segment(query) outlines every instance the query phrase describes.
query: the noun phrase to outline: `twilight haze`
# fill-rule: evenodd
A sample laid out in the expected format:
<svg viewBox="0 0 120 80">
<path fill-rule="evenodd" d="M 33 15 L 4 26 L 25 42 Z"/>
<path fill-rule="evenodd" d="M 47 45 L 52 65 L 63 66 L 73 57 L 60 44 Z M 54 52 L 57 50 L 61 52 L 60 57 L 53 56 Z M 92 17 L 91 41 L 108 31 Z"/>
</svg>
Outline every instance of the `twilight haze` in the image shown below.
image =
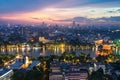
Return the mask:
<svg viewBox="0 0 120 80">
<path fill-rule="evenodd" d="M 0 23 L 5 23 L 3 22 L 12 23 L 39 23 L 45 21 L 43 22 L 52 23 L 69 23 L 73 21 L 75 21 L 82 24 L 87 24 L 91 22 L 92 23 L 107 23 L 120 24 L 120 0 L 0 0 Z"/>
</svg>

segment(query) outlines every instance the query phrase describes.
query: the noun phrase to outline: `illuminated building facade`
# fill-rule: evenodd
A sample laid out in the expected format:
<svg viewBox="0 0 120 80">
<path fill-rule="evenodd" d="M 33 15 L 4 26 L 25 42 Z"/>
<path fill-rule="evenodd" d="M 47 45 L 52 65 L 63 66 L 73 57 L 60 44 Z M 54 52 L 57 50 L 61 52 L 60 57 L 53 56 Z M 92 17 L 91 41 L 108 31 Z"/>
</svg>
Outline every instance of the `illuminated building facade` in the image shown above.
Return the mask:
<svg viewBox="0 0 120 80">
<path fill-rule="evenodd" d="M 112 52 L 112 46 L 114 46 L 110 43 L 109 42 L 109 41 L 104 40 L 106 41 L 102 40 L 98 40 L 94 41 L 95 44 L 97 49 L 96 54 L 99 55 L 105 56 L 111 54 L 112 54 L 113 50 Z M 108 42 L 109 43 L 104 43 L 104 42 Z"/>
</svg>

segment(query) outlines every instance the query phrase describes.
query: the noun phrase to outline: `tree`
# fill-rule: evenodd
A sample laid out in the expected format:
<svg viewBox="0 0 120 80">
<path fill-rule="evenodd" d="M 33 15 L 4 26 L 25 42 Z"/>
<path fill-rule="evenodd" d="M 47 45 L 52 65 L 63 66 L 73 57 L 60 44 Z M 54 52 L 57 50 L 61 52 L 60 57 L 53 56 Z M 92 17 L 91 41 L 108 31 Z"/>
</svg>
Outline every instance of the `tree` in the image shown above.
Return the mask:
<svg viewBox="0 0 120 80">
<path fill-rule="evenodd" d="M 120 69 L 120 61 L 118 61 L 114 64 L 116 65 L 113 65 L 114 69 Z"/>
<path fill-rule="evenodd" d="M 32 70 L 28 72 L 26 72 L 26 75 L 24 80 L 42 80 L 43 75 L 44 74 L 37 70 Z"/>
<path fill-rule="evenodd" d="M 105 78 L 104 73 L 102 68 L 99 68 L 98 70 L 94 72 L 89 76 L 88 80 L 105 80 Z"/>
<path fill-rule="evenodd" d="M 11 80 L 25 80 L 26 73 L 21 71 L 16 71 L 18 72 L 15 72 L 13 76 L 12 75 Z"/>
<path fill-rule="evenodd" d="M 107 74 L 105 76 L 105 80 L 113 80 L 111 76 Z M 120 80 L 119 78 L 118 80 Z"/>
<path fill-rule="evenodd" d="M 98 55 L 96 58 L 97 61 L 100 62 L 105 62 L 107 58 L 107 56 L 104 56 Z"/>
<path fill-rule="evenodd" d="M 117 80 L 120 80 L 120 76 L 118 76 Z"/>
<path fill-rule="evenodd" d="M 80 53 L 79 58 L 81 62 L 86 62 L 91 60 L 90 54 Z"/>
<path fill-rule="evenodd" d="M 0 66 L 3 66 L 4 63 L 1 57 L 0 59 Z"/>
<path fill-rule="evenodd" d="M 96 71 L 101 73 L 104 74 L 103 69 L 101 67 Z"/>
<path fill-rule="evenodd" d="M 97 72 L 93 72 L 88 78 L 88 80 L 104 80 L 104 76 L 101 72 L 95 71 Z"/>
</svg>

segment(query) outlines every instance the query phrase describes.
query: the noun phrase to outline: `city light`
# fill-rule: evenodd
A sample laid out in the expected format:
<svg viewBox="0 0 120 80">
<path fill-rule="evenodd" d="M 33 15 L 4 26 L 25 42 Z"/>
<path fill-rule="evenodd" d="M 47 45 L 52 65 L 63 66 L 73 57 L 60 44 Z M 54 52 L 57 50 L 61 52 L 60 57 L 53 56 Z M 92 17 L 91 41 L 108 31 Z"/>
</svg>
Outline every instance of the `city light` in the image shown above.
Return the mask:
<svg viewBox="0 0 120 80">
<path fill-rule="evenodd" d="M 120 0 L 7 0 L 0 0 L 0 80 L 120 80 Z"/>
</svg>

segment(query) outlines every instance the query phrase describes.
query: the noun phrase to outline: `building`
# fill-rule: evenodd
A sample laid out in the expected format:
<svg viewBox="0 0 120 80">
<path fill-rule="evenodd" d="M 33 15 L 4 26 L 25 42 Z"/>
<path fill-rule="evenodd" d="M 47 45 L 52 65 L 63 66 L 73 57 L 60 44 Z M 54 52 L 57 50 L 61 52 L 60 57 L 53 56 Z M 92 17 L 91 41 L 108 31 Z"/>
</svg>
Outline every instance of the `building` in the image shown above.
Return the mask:
<svg viewBox="0 0 120 80">
<path fill-rule="evenodd" d="M 16 61 L 14 64 L 10 65 L 10 68 L 14 70 L 22 69 L 21 68 L 21 67 L 23 63 L 22 61 Z"/>
<path fill-rule="evenodd" d="M 69 71 L 68 74 L 65 75 L 64 80 L 87 80 L 88 76 L 88 71 L 86 70 L 81 70 L 83 69 L 76 71 Z"/>
<path fill-rule="evenodd" d="M 49 80 L 64 80 L 64 76 L 63 76 L 62 72 L 53 72 L 49 74 Z"/>
<path fill-rule="evenodd" d="M 1 68 L 0 71 L 0 80 L 10 80 L 10 78 L 13 74 L 13 70 L 11 69 Z"/>
<path fill-rule="evenodd" d="M 23 58 L 23 63 L 25 64 L 29 64 L 29 60 L 28 56 L 25 55 Z"/>
<path fill-rule="evenodd" d="M 59 62 L 53 62 L 50 67 L 51 71 L 51 73 L 49 75 L 49 80 L 64 80 L 64 76 L 63 76 Z"/>
<path fill-rule="evenodd" d="M 60 65 L 51 65 L 50 68 L 52 72 L 61 72 L 61 68 Z"/>
<path fill-rule="evenodd" d="M 88 65 L 86 64 L 82 64 L 78 65 L 70 65 L 69 68 L 68 72 L 65 74 L 64 80 L 87 80 L 88 76 Z"/>
<path fill-rule="evenodd" d="M 76 26 L 76 22 L 74 20 L 72 23 L 72 27 L 75 28 Z"/>
<path fill-rule="evenodd" d="M 54 41 L 47 39 L 44 37 L 39 37 L 39 41 L 43 43 L 43 44 L 48 43 L 53 43 Z"/>
<path fill-rule="evenodd" d="M 36 60 L 32 61 L 32 62 L 28 68 L 25 70 L 32 70 L 34 66 L 39 66 L 40 64 L 40 62 Z"/>
</svg>

